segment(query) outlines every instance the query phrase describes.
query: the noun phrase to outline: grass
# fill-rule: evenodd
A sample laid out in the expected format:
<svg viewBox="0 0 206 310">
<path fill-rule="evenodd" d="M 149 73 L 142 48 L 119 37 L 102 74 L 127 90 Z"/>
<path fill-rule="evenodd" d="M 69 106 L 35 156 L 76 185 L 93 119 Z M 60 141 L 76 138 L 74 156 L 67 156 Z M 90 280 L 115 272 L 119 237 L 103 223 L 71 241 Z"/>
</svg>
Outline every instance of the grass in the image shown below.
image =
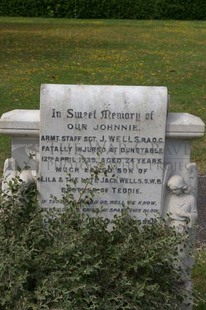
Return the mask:
<svg viewBox="0 0 206 310">
<path fill-rule="evenodd" d="M 22 108 L 39 109 L 39 92 L 41 83 L 86 84 L 139 85 L 167 86 L 171 95 L 170 111 L 177 112 L 187 112 L 201 117 L 206 123 L 206 86 L 205 81 L 206 63 L 205 59 L 206 51 L 206 22 L 194 21 L 172 21 L 98 20 L 77 20 L 30 18 L 14 18 L 0 17 L 0 38 L 1 52 L 0 63 L 1 77 L 0 92 L 1 96 L 0 115 L 9 110 Z M 200 173 L 206 173 L 206 137 L 194 142 L 192 157 L 199 165 Z M 9 153 L 9 143 L 7 138 L 1 137 L 0 142 L 1 153 L 0 158 L 0 166 Z"/>
<path fill-rule="evenodd" d="M 74 84 L 88 84 L 135 85 L 167 86 L 171 95 L 170 112 L 186 112 L 199 116 L 206 124 L 206 85 L 205 81 L 206 67 L 206 21 L 179 21 L 91 20 L 43 19 L 39 18 L 10 18 L 0 17 L 0 44 L 1 48 L 0 67 L 1 73 L 0 94 L 0 114 L 13 109 L 39 109 L 39 92 L 41 83 Z M 200 174 L 206 174 L 206 137 L 194 141 L 193 146 L 192 159 L 198 163 Z M 195 286 L 205 295 L 206 287 L 205 278 L 206 262 L 199 257 L 194 272 Z M 9 157 L 10 149 L 10 142 L 8 138 L 0 136 L 0 169 L 2 169 L 5 158 Z M 201 304 L 197 309 L 206 309 L 206 304 Z"/>
<path fill-rule="evenodd" d="M 195 267 L 193 270 L 193 282 L 194 286 L 200 297 L 200 301 L 198 307 L 194 309 L 203 310 L 205 310 L 206 308 L 206 248 L 204 245 L 203 247 L 196 250 L 196 262 Z"/>
</svg>

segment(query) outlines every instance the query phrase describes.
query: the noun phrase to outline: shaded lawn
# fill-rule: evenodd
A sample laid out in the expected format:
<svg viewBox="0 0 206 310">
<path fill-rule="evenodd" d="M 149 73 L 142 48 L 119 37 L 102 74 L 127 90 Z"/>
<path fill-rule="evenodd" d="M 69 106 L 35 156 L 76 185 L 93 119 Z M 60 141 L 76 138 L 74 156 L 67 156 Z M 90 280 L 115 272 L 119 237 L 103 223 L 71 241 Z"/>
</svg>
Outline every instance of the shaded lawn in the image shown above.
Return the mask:
<svg viewBox="0 0 206 310">
<path fill-rule="evenodd" d="M 206 123 L 206 86 L 205 82 L 206 66 L 206 21 L 158 21 L 112 20 L 77 20 L 30 18 L 12 18 L 0 17 L 0 37 L 1 53 L 0 62 L 1 78 L 0 91 L 1 95 L 0 114 L 6 111 L 14 109 L 39 109 L 39 92 L 41 83 L 84 84 L 138 85 L 167 86 L 171 95 L 170 111 L 177 112 L 185 112 L 200 116 Z M 194 142 L 193 153 L 193 160 L 198 162 L 201 173 L 206 173 L 206 137 Z M 9 153 L 9 143 L 7 138 L 1 137 L 0 142 L 0 166 Z"/>
</svg>

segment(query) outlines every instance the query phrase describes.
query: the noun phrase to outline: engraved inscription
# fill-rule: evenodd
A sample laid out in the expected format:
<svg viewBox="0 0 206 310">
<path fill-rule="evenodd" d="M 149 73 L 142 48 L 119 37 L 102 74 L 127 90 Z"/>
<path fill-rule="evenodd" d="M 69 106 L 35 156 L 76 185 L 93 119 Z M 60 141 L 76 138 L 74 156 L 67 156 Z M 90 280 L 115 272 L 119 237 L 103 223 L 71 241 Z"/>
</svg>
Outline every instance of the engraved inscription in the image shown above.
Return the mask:
<svg viewBox="0 0 206 310">
<path fill-rule="evenodd" d="M 44 85 L 41 94 L 41 101 L 40 172 L 39 184 L 41 196 L 41 207 L 50 207 L 54 206 L 61 207 L 60 198 L 67 190 L 66 184 L 70 181 L 69 173 L 77 184 L 70 189 L 77 197 L 84 186 L 83 179 L 89 177 L 91 168 L 100 164 L 104 164 L 108 171 L 107 176 L 100 175 L 93 185 L 96 192 L 95 199 L 83 212 L 91 212 L 102 205 L 101 212 L 110 218 L 116 214 L 120 213 L 123 206 L 129 206 L 132 214 L 142 220 L 149 219 L 160 210 L 164 152 L 167 92 L 164 87 L 160 89 L 143 87 L 125 87 L 54 85 Z M 57 200 L 51 199 L 50 194 L 56 196 Z M 125 100 L 125 92 L 127 95 Z"/>
</svg>

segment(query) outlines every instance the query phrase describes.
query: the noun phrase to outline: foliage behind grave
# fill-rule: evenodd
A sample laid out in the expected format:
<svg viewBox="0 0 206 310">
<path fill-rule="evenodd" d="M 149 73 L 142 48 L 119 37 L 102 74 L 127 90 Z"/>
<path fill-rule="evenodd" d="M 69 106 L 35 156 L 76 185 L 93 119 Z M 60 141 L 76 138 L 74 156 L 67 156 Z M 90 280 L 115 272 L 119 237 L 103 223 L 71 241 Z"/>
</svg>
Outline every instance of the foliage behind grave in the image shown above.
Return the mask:
<svg viewBox="0 0 206 310">
<path fill-rule="evenodd" d="M 188 1 L 180 0 L 104 0 L 48 0 L 41 1 L 37 0 L 0 0 L 0 16 L 15 16 L 36 17 L 43 16 L 41 17 L 86 18 L 114 18 L 137 19 L 206 19 L 206 4 L 204 0 L 192 0 Z"/>
<path fill-rule="evenodd" d="M 65 200 L 65 208 L 63 213 L 55 211 L 45 212 L 38 206 L 36 189 L 34 185 L 26 186 L 17 179 L 12 184 L 12 196 L 3 195 L 1 201 L 0 224 L 0 309 L 7 309 L 79 309 L 109 309 L 114 310 L 121 309 L 162 309 L 164 302 L 164 309 L 179 309 L 185 292 L 178 286 L 181 281 L 181 271 L 174 267 L 177 262 L 177 248 L 180 238 L 174 230 L 165 226 L 164 221 L 156 221 L 151 225 L 141 226 L 139 222 L 132 219 L 125 210 L 121 216 L 114 219 L 114 229 L 108 229 L 109 221 L 98 216 L 90 217 L 81 213 L 81 207 L 89 202 L 83 194 L 77 202 L 69 192 Z"/>
</svg>

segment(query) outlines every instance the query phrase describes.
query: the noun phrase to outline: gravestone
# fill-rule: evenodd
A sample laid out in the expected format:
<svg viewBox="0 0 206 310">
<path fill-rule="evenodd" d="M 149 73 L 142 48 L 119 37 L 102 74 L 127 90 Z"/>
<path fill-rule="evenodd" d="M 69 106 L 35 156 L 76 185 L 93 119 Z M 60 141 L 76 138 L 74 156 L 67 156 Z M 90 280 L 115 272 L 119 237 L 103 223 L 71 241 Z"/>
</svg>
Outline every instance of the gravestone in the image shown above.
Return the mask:
<svg viewBox="0 0 206 310">
<path fill-rule="evenodd" d="M 110 86 L 53 85 L 46 84 L 41 87 L 40 128 L 40 151 L 39 181 L 40 201 L 43 208 L 54 207 L 62 207 L 61 199 L 67 189 L 67 184 L 70 179 L 70 174 L 77 184 L 71 189 L 77 198 L 85 186 L 84 179 L 90 177 L 91 168 L 103 163 L 108 171 L 108 175 L 100 175 L 98 181 L 94 181 L 95 195 L 94 201 L 82 211 L 91 213 L 102 205 L 101 211 L 106 217 L 111 218 L 116 214 L 120 213 L 123 206 L 129 206 L 132 215 L 141 220 L 148 221 L 161 211 L 162 200 L 164 155 L 167 109 L 168 101 L 167 88 L 163 87 Z"/>
<path fill-rule="evenodd" d="M 197 165 L 190 162 L 191 148 L 192 139 L 202 137 L 205 131 L 205 125 L 198 117 L 185 113 L 167 113 L 167 89 L 162 87 L 94 86 L 62 85 L 42 85 L 41 92 L 41 110 L 14 110 L 3 114 L 0 120 L 0 133 L 11 136 L 11 158 L 6 159 L 4 166 L 4 180 L 2 184 L 3 191 L 8 192 L 8 182 L 12 182 L 14 176 L 18 176 L 24 181 L 23 185 L 37 180 L 40 196 L 40 202 L 43 208 L 62 207 L 61 197 L 67 192 L 67 184 L 72 176 L 75 181 L 70 189 L 78 199 L 85 187 L 84 180 L 90 177 L 91 169 L 98 165 L 107 168 L 107 175 L 101 174 L 98 180 L 93 180 L 92 186 L 95 191 L 95 198 L 83 211 L 92 214 L 94 210 L 101 207 L 102 214 L 110 219 L 116 214 L 120 213 L 123 206 L 130 207 L 131 215 L 145 223 L 152 223 L 157 213 L 166 218 L 169 225 L 173 226 L 181 233 L 186 231 L 189 237 L 186 243 L 180 244 L 179 251 L 180 265 L 185 275 L 182 284 L 188 291 L 189 295 L 183 302 L 181 309 L 192 309 L 190 273 L 193 262 L 189 250 L 194 240 L 193 226 L 197 218 Z M 171 212 L 171 216 L 168 220 L 167 212 Z"/>
</svg>

